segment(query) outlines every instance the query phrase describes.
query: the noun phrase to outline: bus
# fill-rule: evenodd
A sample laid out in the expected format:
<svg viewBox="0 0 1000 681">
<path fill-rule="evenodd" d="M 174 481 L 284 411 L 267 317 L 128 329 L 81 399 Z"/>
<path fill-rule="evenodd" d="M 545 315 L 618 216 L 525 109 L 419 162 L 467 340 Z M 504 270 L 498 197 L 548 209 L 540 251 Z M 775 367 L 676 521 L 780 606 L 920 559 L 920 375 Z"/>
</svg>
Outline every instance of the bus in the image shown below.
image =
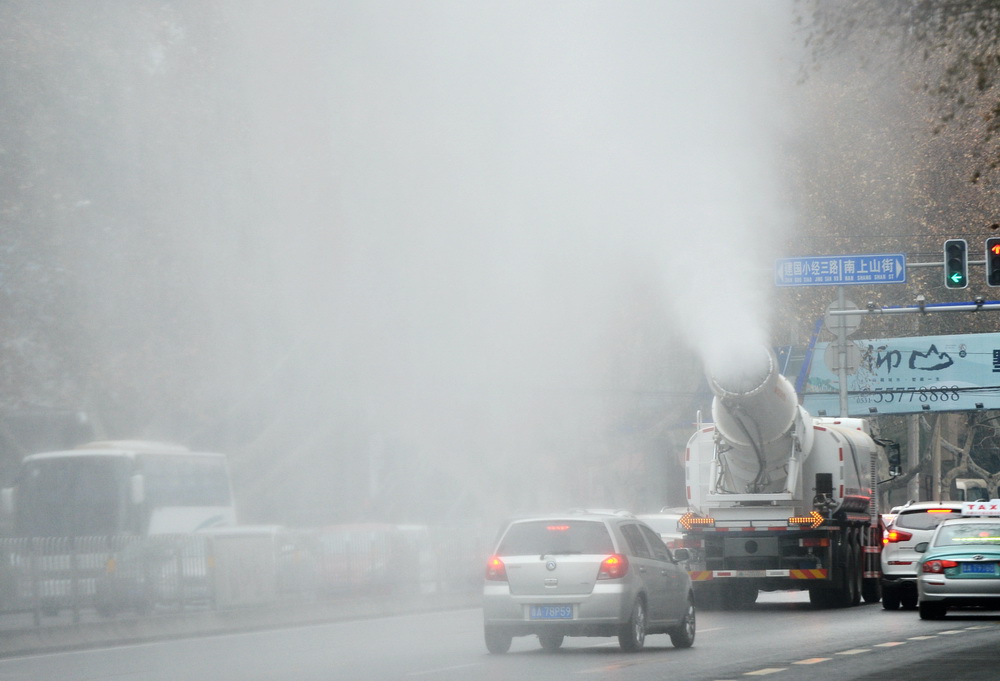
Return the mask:
<svg viewBox="0 0 1000 681">
<path fill-rule="evenodd" d="M 33 454 L 24 458 L 13 485 L 0 492 L 3 507 L 11 521 L 13 537 L 5 541 L 4 565 L 12 567 L 20 586 L 11 596 L 22 603 L 27 597 L 47 611 L 55 611 L 61 605 L 87 604 L 93 597 L 96 579 L 107 569 L 109 555 L 114 556 L 128 544 L 157 537 L 192 536 L 204 529 L 236 525 L 236 514 L 227 460 L 224 454 L 193 451 L 178 445 L 141 441 L 104 441 L 85 444 L 70 450 Z"/>
<path fill-rule="evenodd" d="M 3 506 L 12 516 L 13 535 L 17 537 L 73 537 L 119 535 L 187 534 L 211 527 L 235 525 L 236 515 L 227 461 L 224 454 L 191 451 L 182 446 L 140 441 L 108 441 L 85 444 L 72 450 L 32 454 L 24 459 L 14 486 L 3 490 Z"/>
</svg>

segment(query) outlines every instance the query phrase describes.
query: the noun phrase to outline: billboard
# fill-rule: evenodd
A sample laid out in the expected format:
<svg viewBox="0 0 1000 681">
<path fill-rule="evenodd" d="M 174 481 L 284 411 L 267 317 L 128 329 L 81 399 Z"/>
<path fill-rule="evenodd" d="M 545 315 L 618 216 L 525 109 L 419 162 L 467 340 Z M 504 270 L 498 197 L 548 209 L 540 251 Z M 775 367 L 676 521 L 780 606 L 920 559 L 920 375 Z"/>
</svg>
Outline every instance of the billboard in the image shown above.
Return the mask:
<svg viewBox="0 0 1000 681">
<path fill-rule="evenodd" d="M 866 416 L 870 414 L 901 414 L 931 411 L 958 411 L 980 409 L 1000 409 L 1000 333 L 876 339 L 851 341 L 857 346 L 859 360 L 847 376 L 849 416 Z M 828 366 L 824 358 L 834 354 L 825 352 L 830 343 L 816 343 L 807 380 L 801 388 L 803 406 L 815 416 L 822 411 L 831 416 L 840 415 L 840 387 L 836 369 Z"/>
</svg>

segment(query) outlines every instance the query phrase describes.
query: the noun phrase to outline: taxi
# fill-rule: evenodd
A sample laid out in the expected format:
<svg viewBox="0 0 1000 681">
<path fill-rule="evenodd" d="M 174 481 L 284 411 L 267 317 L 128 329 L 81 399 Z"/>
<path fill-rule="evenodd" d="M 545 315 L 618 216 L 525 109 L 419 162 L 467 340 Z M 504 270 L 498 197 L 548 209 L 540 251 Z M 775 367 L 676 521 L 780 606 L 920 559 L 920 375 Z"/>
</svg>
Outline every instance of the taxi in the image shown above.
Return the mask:
<svg viewBox="0 0 1000 681">
<path fill-rule="evenodd" d="M 921 556 L 918 563 L 918 608 L 921 619 L 932 620 L 943 618 L 951 606 L 973 606 L 1000 610 L 1000 498 L 988 501 L 963 503 L 962 517 L 945 520 L 937 528 L 929 541 L 918 544 L 915 549 Z"/>
</svg>

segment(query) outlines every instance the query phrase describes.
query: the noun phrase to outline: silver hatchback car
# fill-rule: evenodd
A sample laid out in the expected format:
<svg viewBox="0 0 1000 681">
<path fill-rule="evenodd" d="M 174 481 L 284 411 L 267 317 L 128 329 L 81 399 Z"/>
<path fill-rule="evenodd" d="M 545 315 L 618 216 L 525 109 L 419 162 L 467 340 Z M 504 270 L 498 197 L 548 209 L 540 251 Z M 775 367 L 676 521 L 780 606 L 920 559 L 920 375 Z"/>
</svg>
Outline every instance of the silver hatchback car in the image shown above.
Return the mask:
<svg viewBox="0 0 1000 681">
<path fill-rule="evenodd" d="M 634 651 L 642 649 L 647 634 L 667 633 L 675 647 L 686 648 L 694 644 L 696 624 L 695 604 L 691 580 L 681 563 L 689 557 L 685 548 L 670 551 L 650 527 L 627 512 L 577 512 L 513 520 L 503 531 L 486 568 L 484 591 L 484 630 L 486 646 L 491 653 L 507 653 L 515 636 L 537 635 L 544 650 L 558 650 L 566 636 L 617 636 L 622 650 Z"/>
</svg>

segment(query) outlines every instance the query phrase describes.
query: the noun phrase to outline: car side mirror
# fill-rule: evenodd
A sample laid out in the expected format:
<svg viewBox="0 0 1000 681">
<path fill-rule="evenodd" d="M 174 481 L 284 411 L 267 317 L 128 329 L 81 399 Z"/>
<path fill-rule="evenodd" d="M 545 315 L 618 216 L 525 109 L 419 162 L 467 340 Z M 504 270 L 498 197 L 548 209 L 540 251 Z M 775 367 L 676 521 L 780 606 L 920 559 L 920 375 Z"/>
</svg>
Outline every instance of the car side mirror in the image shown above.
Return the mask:
<svg viewBox="0 0 1000 681">
<path fill-rule="evenodd" d="M 889 473 L 890 477 L 896 477 L 902 474 L 900 446 L 899 443 L 892 443 L 887 446 L 887 456 L 889 467 Z"/>
<path fill-rule="evenodd" d="M 928 550 L 929 544 L 928 542 L 920 542 L 914 546 L 914 551 L 918 553 L 924 553 Z"/>
<path fill-rule="evenodd" d="M 690 560 L 690 551 L 686 548 L 677 548 L 672 551 L 672 555 L 675 561 L 682 562 Z"/>
</svg>

